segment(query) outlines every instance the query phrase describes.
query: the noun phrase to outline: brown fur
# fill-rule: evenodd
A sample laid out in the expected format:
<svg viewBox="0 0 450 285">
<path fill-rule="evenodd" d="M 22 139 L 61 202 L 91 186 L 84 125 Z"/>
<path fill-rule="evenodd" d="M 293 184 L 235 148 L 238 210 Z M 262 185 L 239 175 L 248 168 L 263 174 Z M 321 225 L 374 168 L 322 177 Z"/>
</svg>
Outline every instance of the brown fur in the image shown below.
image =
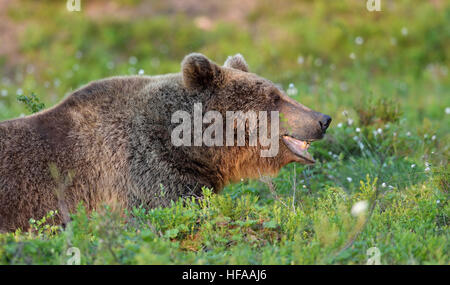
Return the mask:
<svg viewBox="0 0 450 285">
<path fill-rule="evenodd" d="M 194 102 L 202 102 L 205 111 L 216 110 L 224 115 L 227 110 L 285 110 L 290 125 L 298 135 L 319 138 L 317 116 L 321 115 L 288 98 L 269 81 L 249 72 L 244 59 L 239 55 L 228 59 L 222 68 L 200 54 L 191 54 L 182 61 L 182 73 L 150 77 L 116 77 L 93 82 L 79 89 L 54 108 L 23 118 L 0 123 L 0 230 L 26 229 L 30 218 L 39 219 L 51 210 L 60 210 L 56 222 L 64 223 L 69 220 L 68 213 L 73 211 L 81 201 L 88 210 L 98 209 L 101 204 L 108 204 L 118 208 L 129 208 L 142 205 L 146 207 L 165 206 L 172 200 L 188 196 L 200 196 L 203 185 L 219 191 L 227 184 L 245 178 L 254 178 L 264 174 L 275 175 L 281 167 L 293 161 L 304 162 L 296 156 L 281 142 L 278 157 L 264 158 L 259 155 L 260 147 L 208 147 L 204 146 L 176 147 L 170 143 L 171 130 L 175 127 L 171 122 L 171 115 L 178 110 L 192 111 Z"/>
</svg>

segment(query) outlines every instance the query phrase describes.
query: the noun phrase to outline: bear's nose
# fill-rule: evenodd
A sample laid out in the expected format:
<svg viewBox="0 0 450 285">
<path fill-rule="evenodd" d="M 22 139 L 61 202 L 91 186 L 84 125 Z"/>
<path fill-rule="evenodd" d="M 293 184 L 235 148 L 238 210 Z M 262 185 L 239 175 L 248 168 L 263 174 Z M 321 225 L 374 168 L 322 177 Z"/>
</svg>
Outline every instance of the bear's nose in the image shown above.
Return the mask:
<svg viewBox="0 0 450 285">
<path fill-rule="evenodd" d="M 319 122 L 322 132 L 325 133 L 325 132 L 329 126 L 332 120 L 330 116 L 326 115 L 322 115 L 319 120 Z"/>
</svg>

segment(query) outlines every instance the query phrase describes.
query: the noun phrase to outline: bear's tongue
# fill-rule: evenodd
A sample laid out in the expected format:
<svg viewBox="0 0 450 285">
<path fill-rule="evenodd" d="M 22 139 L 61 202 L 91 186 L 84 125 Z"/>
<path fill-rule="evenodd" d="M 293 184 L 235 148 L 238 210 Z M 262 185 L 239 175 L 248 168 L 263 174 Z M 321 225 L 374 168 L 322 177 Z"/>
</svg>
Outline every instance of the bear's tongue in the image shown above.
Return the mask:
<svg viewBox="0 0 450 285">
<path fill-rule="evenodd" d="M 283 136 L 283 140 L 290 150 L 296 155 L 309 161 L 310 162 L 314 163 L 315 162 L 313 158 L 307 151 L 309 147 L 310 143 L 305 141 L 299 140 L 289 136 Z"/>
</svg>

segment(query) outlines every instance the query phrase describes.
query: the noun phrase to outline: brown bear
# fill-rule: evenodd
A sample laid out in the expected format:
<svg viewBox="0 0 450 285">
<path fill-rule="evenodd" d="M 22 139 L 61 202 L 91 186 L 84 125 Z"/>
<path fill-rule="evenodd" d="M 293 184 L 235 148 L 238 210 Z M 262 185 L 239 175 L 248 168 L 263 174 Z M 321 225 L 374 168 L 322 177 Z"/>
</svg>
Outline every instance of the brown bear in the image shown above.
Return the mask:
<svg viewBox="0 0 450 285">
<path fill-rule="evenodd" d="M 9 231 L 19 228 L 28 229 L 30 218 L 40 218 L 51 210 L 58 210 L 57 223 L 68 222 L 68 213 L 72 212 L 81 201 L 88 210 L 94 210 L 104 203 L 126 209 L 142 205 L 148 208 L 167 205 L 171 201 L 182 197 L 201 196 L 203 186 L 219 191 L 228 183 L 242 179 L 276 174 L 280 168 L 291 162 L 314 163 L 312 157 L 306 152 L 310 142 L 322 138 L 331 121 L 330 117 L 307 108 L 286 95 L 270 81 L 249 72 L 247 64 L 241 55 L 230 56 L 222 67 L 201 54 L 193 53 L 185 57 L 181 64 L 181 73 L 153 76 L 114 77 L 93 82 L 75 91 L 57 106 L 33 115 L 0 123 L 0 230 Z M 172 133 L 177 126 L 172 115 L 179 110 L 192 114 L 195 103 L 200 103 L 203 112 L 214 110 L 225 117 L 227 111 L 278 111 L 281 119 L 278 138 L 279 148 L 275 156 L 262 157 L 259 151 L 264 148 L 260 144 L 249 146 L 247 132 L 244 145 L 213 145 L 175 146 L 171 140 Z M 248 132 L 250 127 L 245 120 Z"/>
</svg>

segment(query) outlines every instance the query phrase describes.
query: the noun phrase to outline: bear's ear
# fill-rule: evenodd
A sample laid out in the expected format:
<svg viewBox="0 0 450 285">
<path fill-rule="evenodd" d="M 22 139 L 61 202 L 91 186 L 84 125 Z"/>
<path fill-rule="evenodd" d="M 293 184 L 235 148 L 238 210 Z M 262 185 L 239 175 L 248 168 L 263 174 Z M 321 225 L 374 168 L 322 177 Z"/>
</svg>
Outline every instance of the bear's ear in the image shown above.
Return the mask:
<svg viewBox="0 0 450 285">
<path fill-rule="evenodd" d="M 248 72 L 249 69 L 247 64 L 244 58 L 241 54 L 237 54 L 233 56 L 229 56 L 225 62 L 224 65 L 226 67 L 237 69 L 246 72 Z"/>
<path fill-rule="evenodd" d="M 183 81 L 186 87 L 194 89 L 195 88 L 200 88 L 202 89 L 207 88 L 215 84 L 217 84 L 221 77 L 221 68 L 216 64 L 212 62 L 205 56 L 199 53 L 191 53 L 184 58 L 181 64 L 182 70 Z"/>
</svg>

